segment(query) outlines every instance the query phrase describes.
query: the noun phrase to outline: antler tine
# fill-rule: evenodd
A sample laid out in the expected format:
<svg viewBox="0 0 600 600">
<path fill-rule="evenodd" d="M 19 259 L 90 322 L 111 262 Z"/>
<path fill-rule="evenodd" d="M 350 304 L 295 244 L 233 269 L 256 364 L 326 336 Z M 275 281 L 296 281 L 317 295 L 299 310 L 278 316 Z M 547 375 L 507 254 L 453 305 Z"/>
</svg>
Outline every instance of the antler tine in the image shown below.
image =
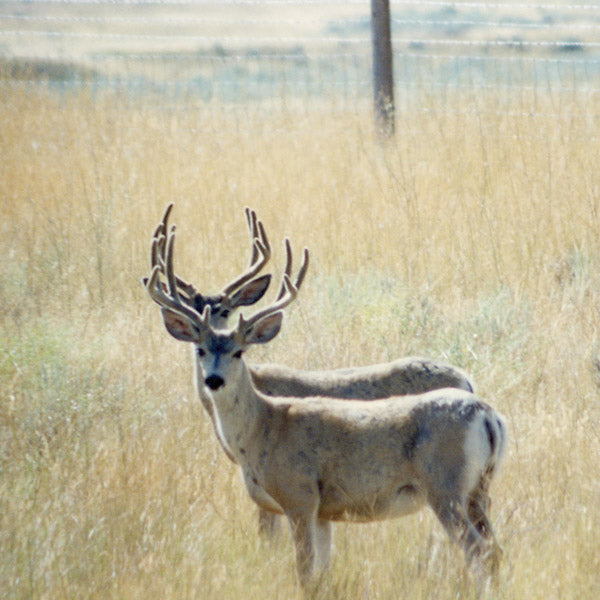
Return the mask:
<svg viewBox="0 0 600 600">
<path fill-rule="evenodd" d="M 164 309 L 168 309 L 188 318 L 196 325 L 200 325 L 204 324 L 203 316 L 199 315 L 197 311 L 166 294 L 159 282 L 160 267 L 157 264 L 153 269 L 149 279 L 145 281 L 146 288 L 152 299 Z"/>
<path fill-rule="evenodd" d="M 250 261 L 250 265 L 254 264 L 258 258 L 259 252 L 255 245 L 254 246 L 253 240 L 259 236 L 259 232 L 257 224 L 257 217 L 256 212 L 248 207 L 244 208 L 248 227 L 250 234 L 252 246 L 252 252 Z"/>
<path fill-rule="evenodd" d="M 168 220 L 173 207 L 173 203 L 170 203 L 167 207 L 161 221 L 156 228 L 153 237 L 153 241 L 157 239 L 158 245 L 152 246 L 151 265 L 151 269 L 156 264 L 163 260 L 164 255 L 166 238 L 168 229 Z"/>
<path fill-rule="evenodd" d="M 172 227 L 166 243 L 166 253 L 164 267 L 156 263 L 153 267 L 150 278 L 145 281 L 146 287 L 152 299 L 164 308 L 169 309 L 190 319 L 194 324 L 199 325 L 205 323 L 204 315 L 201 315 L 186 303 L 183 303 L 177 289 L 177 280 L 173 272 L 174 241 L 175 239 L 175 227 Z M 159 276 L 161 273 L 166 274 L 167 282 L 166 293 L 163 286 L 159 281 Z M 155 239 L 152 246 L 159 245 L 159 240 Z"/>
<path fill-rule="evenodd" d="M 260 240 L 270 254 L 270 243 L 267 237 L 263 223 L 257 218 L 257 214 L 255 210 L 246 207 L 245 210 L 246 218 L 251 238 L 252 244 L 256 239 Z M 260 254 L 257 247 L 253 243 L 252 253 L 249 265 L 252 266 L 258 259 Z"/>
<path fill-rule="evenodd" d="M 245 272 L 227 285 L 220 293 L 227 297 L 255 276 L 261 270 L 271 257 L 271 247 L 264 227 L 261 221 L 257 219 L 255 211 L 247 208 L 245 212 L 252 239 L 252 253 L 250 263 Z"/>
<path fill-rule="evenodd" d="M 167 279 L 168 289 L 169 292 L 175 301 L 181 302 L 177 287 L 176 278 L 173 271 L 174 239 L 175 241 L 175 226 L 172 226 L 167 239 L 165 261 L 165 275 Z"/>
<path fill-rule="evenodd" d="M 174 204 L 170 203 L 167 207 L 164 214 L 162 219 L 157 226 L 153 235 L 153 238 L 157 238 L 161 235 L 166 235 L 168 224 L 168 220 Z"/>
<path fill-rule="evenodd" d="M 309 263 L 309 252 L 307 248 L 304 248 L 303 255 L 303 260 L 294 285 L 297 290 L 299 290 L 301 286 L 307 271 Z M 291 279 L 292 267 L 292 254 L 291 245 L 289 239 L 285 237 L 286 259 L 286 266 L 284 272 Z M 277 297 L 278 301 L 285 293 L 284 282 L 283 281 Z"/>
<path fill-rule="evenodd" d="M 309 262 L 309 250 L 305 247 L 303 250 L 303 261 L 300 269 L 296 279 L 295 286 L 299 290 L 303 282 L 308 268 Z"/>
<path fill-rule="evenodd" d="M 165 272 L 165 264 L 166 248 L 168 232 L 168 223 L 169 217 L 173 208 L 174 204 L 170 203 L 167 207 L 161 221 L 155 230 L 153 237 L 151 256 L 151 270 L 157 264 L 163 273 Z M 176 276 L 177 288 L 186 296 L 181 300 L 191 305 L 194 297 L 198 292 L 192 284 Z"/>
<path fill-rule="evenodd" d="M 174 250 L 175 232 L 176 228 L 172 225 L 166 244 L 166 251 L 164 267 L 164 272 L 167 279 L 168 287 L 170 294 L 179 302 L 183 301 L 186 305 L 193 306 L 193 299 L 196 293 L 194 286 L 181 279 L 174 274 L 173 261 Z M 189 297 L 181 298 L 179 291 L 182 291 Z"/>
<path fill-rule="evenodd" d="M 164 237 L 157 227 L 157 230 L 154 235 L 151 242 L 151 270 L 156 266 L 163 268 L 164 264 L 161 257 L 162 253 L 163 255 L 162 246 L 164 243 Z"/>
<path fill-rule="evenodd" d="M 262 221 L 258 220 L 257 222 L 258 230 L 258 238 L 259 240 L 265 248 L 269 258 L 271 254 L 271 247 Z"/>
<path fill-rule="evenodd" d="M 283 295 L 279 298 L 271 305 L 257 312 L 248 319 L 246 319 L 240 314 L 238 327 L 238 331 L 246 330 L 265 317 L 281 310 L 287 306 L 296 298 L 298 290 L 287 274 L 284 274 L 282 283 Z"/>
<path fill-rule="evenodd" d="M 169 204 L 166 209 L 164 214 L 160 225 L 158 226 L 161 227 L 162 225 L 162 231 L 165 235 L 168 230 L 168 221 L 169 217 L 174 205 L 174 203 L 169 203 Z"/>
<path fill-rule="evenodd" d="M 160 252 L 158 249 L 159 245 L 161 242 L 161 234 L 159 233 L 159 229 L 158 227 L 151 241 L 151 263 L 150 267 L 152 273 L 155 267 L 159 269 L 159 272 L 163 272 L 163 265 L 161 265 L 160 257 L 159 256 Z M 148 286 L 149 279 L 147 276 L 142 279 L 144 286 Z"/>
</svg>

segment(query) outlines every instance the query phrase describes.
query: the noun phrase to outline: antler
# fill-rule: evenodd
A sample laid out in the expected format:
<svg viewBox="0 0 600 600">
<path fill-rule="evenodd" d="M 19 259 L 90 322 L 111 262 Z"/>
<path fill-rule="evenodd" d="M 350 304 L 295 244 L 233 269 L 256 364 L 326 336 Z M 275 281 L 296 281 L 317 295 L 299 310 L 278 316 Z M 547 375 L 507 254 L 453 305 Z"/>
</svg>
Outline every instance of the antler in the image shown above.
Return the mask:
<svg viewBox="0 0 600 600">
<path fill-rule="evenodd" d="M 164 238 L 163 239 L 155 237 L 152 246 L 152 254 L 158 253 L 157 245 L 165 243 L 166 250 L 165 262 L 162 265 L 158 264 L 153 265 L 151 274 L 149 279 L 145 280 L 146 289 L 153 300 L 164 308 L 186 317 L 195 325 L 200 328 L 205 327 L 209 311 L 205 310 L 205 314 L 201 315 L 188 304 L 183 302 L 177 289 L 177 280 L 173 272 L 173 261 L 175 233 L 175 228 L 173 226 L 164 243 Z M 161 272 L 165 273 L 167 280 L 166 288 L 159 280 L 159 276 Z"/>
<path fill-rule="evenodd" d="M 154 232 L 151 245 L 151 269 L 158 265 L 161 273 L 165 274 L 165 265 L 166 251 L 168 232 L 168 220 L 174 204 L 170 203 L 165 211 L 161 221 Z M 193 306 L 193 299 L 198 292 L 192 284 L 176 276 L 174 277 L 180 292 L 185 294 L 183 301 L 188 305 Z"/>
<path fill-rule="evenodd" d="M 304 248 L 303 255 L 303 260 L 294 285 L 297 290 L 299 290 L 301 286 L 307 271 L 309 263 L 309 252 L 307 248 Z M 286 266 L 284 272 L 291 280 L 292 262 L 292 254 L 291 245 L 289 239 L 285 237 L 286 261 Z M 285 295 L 284 281 L 283 281 L 277 297 L 277 301 Z"/>
<path fill-rule="evenodd" d="M 205 310 L 202 315 L 195 309 L 194 300 L 197 292 L 193 285 L 183 280 L 175 275 L 173 266 L 175 226 L 168 230 L 168 220 L 173 206 L 172 202 L 167 208 L 161 221 L 154 232 L 151 248 L 151 275 L 149 279 L 144 278 L 144 283 L 152 299 L 164 308 L 186 317 L 197 327 L 202 328 L 208 323 L 207 318 L 211 311 Z M 294 284 L 291 280 L 292 266 L 293 262 L 291 245 L 287 237 L 285 241 L 286 255 L 286 264 L 280 289 L 275 302 L 270 306 L 258 312 L 247 320 L 240 316 L 238 330 L 250 327 L 267 316 L 284 308 L 294 300 L 307 272 L 309 261 L 309 251 L 304 249 L 303 260 Z M 249 281 L 261 270 L 271 256 L 271 248 L 262 222 L 258 220 L 255 211 L 246 207 L 245 212 L 253 247 L 249 265 L 245 272 L 225 287 L 222 293 L 224 297 L 231 295 L 235 290 Z M 160 280 L 161 273 L 166 279 L 166 284 Z"/>
<path fill-rule="evenodd" d="M 250 262 L 248 267 L 244 273 L 229 283 L 220 293 L 224 296 L 229 296 L 237 289 L 254 277 L 264 266 L 271 257 L 271 248 L 262 222 L 258 220 L 255 211 L 246 207 L 245 212 L 247 222 L 251 237 L 252 251 Z"/>
<path fill-rule="evenodd" d="M 290 277 L 284 273 L 281 289 L 283 293 L 273 304 L 259 311 L 253 315 L 247 320 L 240 314 L 237 330 L 239 332 L 247 331 L 248 330 L 259 321 L 268 316 L 281 310 L 291 303 L 296 298 L 298 290 L 291 281 Z"/>
<path fill-rule="evenodd" d="M 255 276 L 265 265 L 271 257 L 271 247 L 262 222 L 258 219 L 255 211 L 245 207 L 245 213 L 251 239 L 252 251 L 249 265 L 243 273 L 224 287 L 220 294 L 224 298 L 229 296 Z M 158 265 L 161 273 L 165 274 L 166 251 L 168 232 L 168 220 L 174 203 L 170 203 L 165 211 L 162 220 L 156 228 L 153 236 L 151 250 L 151 269 Z M 175 280 L 178 290 L 182 295 L 181 300 L 189 306 L 194 306 L 194 299 L 199 292 L 192 284 L 175 275 Z"/>
<path fill-rule="evenodd" d="M 304 247 L 303 260 L 294 284 L 291 279 L 292 261 L 292 254 L 291 245 L 289 239 L 285 237 L 286 257 L 286 266 L 283 274 L 281 287 L 275 302 L 271 305 L 259 311 L 246 320 L 242 315 L 240 315 L 238 327 L 238 331 L 247 330 L 257 322 L 273 313 L 280 311 L 291 303 L 295 298 L 307 272 L 309 261 L 309 251 Z"/>
<path fill-rule="evenodd" d="M 154 265 L 149 279 L 145 281 L 146 288 L 151 298 L 163 308 L 174 312 L 187 318 L 200 330 L 208 328 L 210 310 L 208 305 L 201 316 L 194 308 L 183 302 L 178 291 L 177 279 L 174 273 L 173 265 L 175 233 L 175 227 L 173 226 L 167 236 L 166 242 L 159 238 L 153 240 L 152 254 L 159 251 L 155 247 L 164 242 L 166 250 L 164 262 L 162 266 L 158 264 Z M 238 331 L 246 331 L 256 323 L 266 317 L 285 308 L 296 298 L 298 291 L 298 285 L 302 283 L 308 266 L 309 251 L 304 249 L 304 260 L 296 280 L 296 286 L 292 282 L 290 277 L 291 263 L 291 250 L 289 242 L 286 237 L 286 248 L 288 252 L 288 260 L 282 280 L 281 290 L 275 302 L 269 306 L 259 311 L 247 320 L 241 314 L 239 320 Z M 158 280 L 161 272 L 165 274 L 167 280 L 166 287 Z"/>
</svg>

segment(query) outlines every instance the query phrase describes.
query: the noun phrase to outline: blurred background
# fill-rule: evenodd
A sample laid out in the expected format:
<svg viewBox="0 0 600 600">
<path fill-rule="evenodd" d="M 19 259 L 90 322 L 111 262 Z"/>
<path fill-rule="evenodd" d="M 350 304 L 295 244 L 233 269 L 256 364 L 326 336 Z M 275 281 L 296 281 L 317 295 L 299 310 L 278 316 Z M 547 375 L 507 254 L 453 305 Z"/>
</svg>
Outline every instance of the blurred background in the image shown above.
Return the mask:
<svg viewBox="0 0 600 600">
<path fill-rule="evenodd" d="M 503 471 L 493 484 L 491 518 L 505 554 L 497 589 L 474 590 L 460 554 L 429 511 L 384 523 L 336 525 L 332 570 L 316 598 L 580 600 L 599 598 L 600 448 L 600 4 L 568 2 L 393 0 L 391 5 L 396 134 L 383 142 L 375 133 L 373 111 L 370 4 L 364 0 L 32 0 L 0 3 L 0 596 L 9 599 L 230 599 L 299 598 L 289 533 L 273 544 L 258 538 L 255 510 L 233 465 L 223 454 L 193 386 L 190 349 L 167 335 L 158 310 L 139 282 L 149 272 L 151 236 L 169 201 L 175 203 L 171 221 L 177 225 L 176 272 L 204 292 L 216 292 L 245 268 L 251 254 L 243 207 L 256 208 L 274 248 L 267 269 L 278 283 L 284 262 L 283 237 L 290 236 L 297 266 L 303 245 L 311 250 L 310 271 L 276 341 L 248 353 L 248 361 L 271 361 L 309 369 L 349 367 L 420 355 L 455 364 L 473 376 L 479 394 L 508 418 L 511 445 Z"/>
</svg>

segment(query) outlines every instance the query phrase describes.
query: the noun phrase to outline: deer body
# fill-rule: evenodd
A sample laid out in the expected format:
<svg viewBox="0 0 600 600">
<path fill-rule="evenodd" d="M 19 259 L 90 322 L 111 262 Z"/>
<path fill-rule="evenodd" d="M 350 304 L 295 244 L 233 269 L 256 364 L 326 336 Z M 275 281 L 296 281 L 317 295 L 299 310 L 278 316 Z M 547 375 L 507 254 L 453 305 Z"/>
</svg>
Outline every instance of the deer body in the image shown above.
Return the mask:
<svg viewBox="0 0 600 600">
<path fill-rule="evenodd" d="M 266 396 L 274 396 L 302 398 L 318 396 L 343 400 L 370 400 L 390 398 L 392 401 L 399 396 L 423 393 L 441 388 L 454 388 L 473 392 L 473 386 L 468 377 L 457 368 L 425 358 L 415 357 L 408 357 L 389 362 L 359 367 L 333 370 L 313 371 L 301 370 L 278 364 L 252 364 L 248 366 L 253 385 Z M 198 382 L 197 390 L 202 403 L 211 420 L 218 440 L 230 460 L 237 462 L 224 440 L 216 421 L 212 402 L 205 387 Z M 273 532 L 277 526 L 272 515 L 261 514 L 259 524 L 261 531 Z"/>
<path fill-rule="evenodd" d="M 249 493 L 263 509 L 285 512 L 315 504 L 317 518 L 334 521 L 371 521 L 401 516 L 420 509 L 431 496 L 430 484 L 431 470 L 435 468 L 434 478 L 442 480 L 444 490 L 466 495 L 475 489 L 480 474 L 497 463 L 503 447 L 503 422 L 491 408 L 469 393 L 450 389 L 414 396 L 396 397 L 368 402 L 361 401 L 333 402 L 327 398 L 274 398 L 265 396 L 253 388 L 247 372 L 244 379 L 231 394 L 225 389 L 211 392 L 216 416 L 228 447 L 242 469 Z M 198 369 L 198 378 L 204 377 L 203 370 Z"/>
<path fill-rule="evenodd" d="M 364 366 L 332 370 L 308 371 L 271 363 L 249 365 L 253 383 L 262 392 L 271 396 L 321 396 L 344 399 L 360 399 L 367 400 L 422 393 L 432 390 L 448 387 L 474 392 L 473 385 L 465 373 L 455 367 L 429 359 L 420 357 L 406 357 L 389 362 Z"/>
<path fill-rule="evenodd" d="M 331 541 L 331 521 L 367 521 L 392 518 L 413 512 L 428 504 L 452 538 L 463 548 L 469 563 L 472 559 L 482 566 L 489 561 L 494 569 L 501 553 L 486 514 L 490 504 L 488 488 L 506 450 L 504 419 L 471 392 L 472 386 L 463 374 L 449 367 L 434 369 L 429 361 L 398 363 L 310 375 L 304 379 L 280 367 L 256 367 L 253 374 L 242 355 L 252 345 L 270 342 L 279 332 L 283 317 L 282 309 L 294 300 L 307 267 L 308 252 L 295 285 L 291 283 L 287 266 L 277 301 L 246 319 L 240 315 L 237 327 L 230 331 L 215 327 L 210 305 L 205 306 L 201 315 L 190 300 L 180 298 L 179 287 L 185 292 L 185 282 L 175 277 L 172 269 L 174 232 L 166 239 L 154 237 L 152 274 L 145 283 L 150 296 L 159 304 L 167 330 L 178 340 L 193 343 L 197 386 L 200 397 L 213 422 L 216 434 L 229 457 L 240 466 L 249 496 L 268 514 L 283 513 L 290 524 L 296 548 L 297 568 L 302 585 L 307 585 L 317 569 L 328 564 Z M 347 395 L 360 388 L 364 394 L 393 394 L 392 379 L 404 391 L 427 388 L 433 378 L 441 386 L 453 381 L 456 388 L 443 388 L 421 394 L 364 400 L 327 398 L 323 393 Z M 284 372 L 278 391 L 271 375 Z M 267 394 L 257 388 L 255 381 L 262 378 Z M 160 281 L 161 272 L 166 275 L 166 284 Z M 415 377 L 422 382 L 420 388 L 414 384 Z"/>
<path fill-rule="evenodd" d="M 238 343 L 234 332 L 209 331 L 208 340 L 198 346 L 196 365 L 197 384 L 210 400 L 216 427 L 224 445 L 240 468 L 249 496 L 264 510 L 285 514 L 291 525 L 296 545 L 297 566 L 301 581 L 307 584 L 319 564 L 325 567 L 329 554 L 331 521 L 367 522 L 401 516 L 418 510 L 428 503 L 451 537 L 461 544 L 469 560 L 497 559 L 499 551 L 485 512 L 489 504 L 488 485 L 503 456 L 505 445 L 505 425 L 501 416 L 470 392 L 456 389 L 437 390 L 420 395 L 396 397 L 372 401 L 350 400 L 342 402 L 323 397 L 269 397 L 255 388 L 251 373 L 240 354 L 246 343 L 260 343 L 264 340 Z"/>
<path fill-rule="evenodd" d="M 343 369 L 316 371 L 301 370 L 278 364 L 252 364 L 248 366 L 253 385 L 266 396 L 294 397 L 299 398 L 318 396 L 343 400 L 371 400 L 418 394 L 442 388 L 454 388 L 473 392 L 473 386 L 468 377 L 457 368 L 425 358 L 417 357 L 408 357 L 385 363 Z M 203 405 L 210 417 L 220 442 L 229 458 L 235 462 L 234 457 L 223 442 L 215 421 L 213 407 L 207 391 L 203 385 L 198 384 L 197 390 Z"/>
</svg>

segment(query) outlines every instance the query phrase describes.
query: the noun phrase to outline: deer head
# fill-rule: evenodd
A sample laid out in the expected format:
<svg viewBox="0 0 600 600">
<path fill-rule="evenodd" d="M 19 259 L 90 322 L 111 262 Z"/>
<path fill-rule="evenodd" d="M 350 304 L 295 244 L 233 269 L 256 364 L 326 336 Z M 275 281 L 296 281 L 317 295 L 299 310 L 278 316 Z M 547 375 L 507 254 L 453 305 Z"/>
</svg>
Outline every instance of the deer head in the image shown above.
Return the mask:
<svg viewBox="0 0 600 600">
<path fill-rule="evenodd" d="M 193 343 L 196 348 L 196 358 L 203 383 L 212 390 L 216 390 L 225 385 L 228 381 L 236 378 L 237 365 L 248 345 L 265 343 L 271 340 L 279 333 L 283 317 L 283 309 L 295 299 L 298 290 L 304 279 L 308 265 L 309 254 L 307 249 L 304 250 L 304 258 L 295 283 L 291 282 L 292 254 L 289 239 L 285 240 L 287 257 L 286 266 L 278 296 L 272 304 L 247 319 L 240 315 L 237 326 L 231 330 L 225 330 L 215 326 L 210 305 L 206 304 L 201 312 L 191 302 L 185 301 L 180 293 L 180 288 L 189 289 L 174 275 L 173 262 L 175 232 L 173 227 L 164 243 L 164 251 L 159 251 L 154 247 L 163 241 L 157 239 L 156 234 L 153 243 L 153 256 L 163 255 L 164 261 L 154 261 L 151 277 L 143 281 L 152 299 L 160 305 L 164 323 L 169 333 L 178 340 Z M 166 284 L 160 281 L 160 274 L 165 274 Z"/>
</svg>

